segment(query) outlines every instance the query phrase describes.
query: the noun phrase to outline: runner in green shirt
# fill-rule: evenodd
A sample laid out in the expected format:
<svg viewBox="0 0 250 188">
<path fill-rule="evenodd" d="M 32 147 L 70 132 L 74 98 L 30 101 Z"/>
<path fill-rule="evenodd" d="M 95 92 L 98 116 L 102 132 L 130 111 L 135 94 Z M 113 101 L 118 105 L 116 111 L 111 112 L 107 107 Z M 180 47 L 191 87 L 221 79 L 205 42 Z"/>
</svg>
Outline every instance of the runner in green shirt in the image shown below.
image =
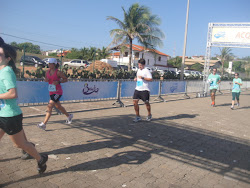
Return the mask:
<svg viewBox="0 0 250 188">
<path fill-rule="evenodd" d="M 240 86 L 242 85 L 242 81 L 239 77 L 239 73 L 235 73 L 235 78 L 233 80 L 232 95 L 232 105 L 231 107 L 232 111 L 234 109 L 235 99 L 236 97 L 237 101 L 237 106 L 240 106 L 239 99 L 239 95 L 240 97 L 241 90 Z"/>
<path fill-rule="evenodd" d="M 210 93 L 212 102 L 211 105 L 212 106 L 214 107 L 215 105 L 215 95 L 218 88 L 219 84 L 221 81 L 220 77 L 217 73 L 217 69 L 215 68 L 213 68 L 213 72 L 209 75 L 208 80 L 209 85 L 210 83 Z"/>
<path fill-rule="evenodd" d="M 10 138 L 18 148 L 20 148 L 29 154 L 36 159 L 38 164 L 38 169 L 37 167 L 39 173 L 43 173 L 47 168 L 46 163 L 48 159 L 48 156 L 44 154 L 42 155 L 39 154 L 34 146 L 31 142 L 28 142 L 23 129 L 22 121 L 23 117 L 22 112 L 17 104 L 16 97 L 17 99 L 16 79 L 15 72 L 16 68 L 15 64 L 16 56 L 16 52 L 13 47 L 7 44 L 3 43 L 0 46 L 0 141 L 6 132 Z"/>
</svg>

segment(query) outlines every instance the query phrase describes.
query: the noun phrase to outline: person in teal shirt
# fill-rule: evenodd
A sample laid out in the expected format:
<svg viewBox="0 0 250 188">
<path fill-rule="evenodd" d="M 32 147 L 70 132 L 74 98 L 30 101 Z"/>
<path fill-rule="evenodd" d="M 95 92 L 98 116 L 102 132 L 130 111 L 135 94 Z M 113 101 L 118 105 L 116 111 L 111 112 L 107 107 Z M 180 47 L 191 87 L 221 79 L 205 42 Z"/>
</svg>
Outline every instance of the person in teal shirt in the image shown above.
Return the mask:
<svg viewBox="0 0 250 188">
<path fill-rule="evenodd" d="M 214 107 L 215 105 L 215 95 L 217 90 L 219 86 L 220 81 L 221 83 L 221 79 L 220 77 L 217 73 L 217 69 L 215 68 L 213 68 L 213 72 L 209 75 L 208 80 L 209 85 L 210 83 L 210 94 L 212 102 L 211 105 L 212 106 Z"/>
<path fill-rule="evenodd" d="M 234 109 L 235 99 L 236 97 L 237 101 L 237 106 L 240 106 L 239 99 L 240 94 L 241 92 L 241 88 L 240 88 L 242 84 L 242 81 L 240 77 L 239 79 L 239 73 L 235 73 L 235 78 L 233 80 L 232 95 L 232 104 L 231 108 L 232 110 Z"/>
<path fill-rule="evenodd" d="M 16 68 L 15 63 L 17 54 L 12 46 L 2 42 L 0 45 L 0 141 L 6 132 L 10 138 L 17 147 L 20 148 L 37 160 L 38 167 L 37 168 L 39 173 L 43 173 L 47 168 L 46 163 L 48 159 L 48 155 L 44 154 L 39 154 L 34 146 L 31 142 L 28 142 L 24 132 L 22 123 L 23 117 L 22 112 L 20 108 L 17 103 L 17 98 L 16 79 L 15 72 Z"/>
</svg>

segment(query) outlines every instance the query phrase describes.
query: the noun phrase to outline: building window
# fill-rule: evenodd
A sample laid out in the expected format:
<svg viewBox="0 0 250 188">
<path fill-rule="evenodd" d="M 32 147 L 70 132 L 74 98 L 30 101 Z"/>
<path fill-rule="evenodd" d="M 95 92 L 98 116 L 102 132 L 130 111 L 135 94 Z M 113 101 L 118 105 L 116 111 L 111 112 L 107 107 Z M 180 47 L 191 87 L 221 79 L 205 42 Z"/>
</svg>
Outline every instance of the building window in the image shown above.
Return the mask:
<svg viewBox="0 0 250 188">
<path fill-rule="evenodd" d="M 148 66 L 149 64 L 149 58 L 148 60 Z"/>
<path fill-rule="evenodd" d="M 161 56 L 159 56 L 158 59 L 158 61 L 161 61 Z"/>
<path fill-rule="evenodd" d="M 139 52 L 136 52 L 135 54 L 135 58 L 139 58 Z"/>
<path fill-rule="evenodd" d="M 124 55 L 124 57 L 128 57 L 128 52 L 125 52 Z"/>
</svg>

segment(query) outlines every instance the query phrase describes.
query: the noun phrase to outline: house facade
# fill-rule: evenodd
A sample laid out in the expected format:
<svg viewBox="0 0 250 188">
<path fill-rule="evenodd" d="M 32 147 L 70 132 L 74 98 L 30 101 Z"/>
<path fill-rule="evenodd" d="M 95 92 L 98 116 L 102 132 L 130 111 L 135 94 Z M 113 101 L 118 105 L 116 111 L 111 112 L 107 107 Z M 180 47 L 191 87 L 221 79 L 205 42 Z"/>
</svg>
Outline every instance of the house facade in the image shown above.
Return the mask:
<svg viewBox="0 0 250 188">
<path fill-rule="evenodd" d="M 132 49 L 133 50 L 132 55 L 132 67 L 134 66 L 138 66 L 138 60 L 142 58 L 145 59 L 146 63 L 146 67 L 155 68 L 163 70 L 165 70 L 169 69 L 167 62 L 171 57 L 168 55 L 161 52 L 157 50 L 151 49 L 146 49 L 145 47 L 133 44 Z M 127 48 L 122 55 L 120 51 L 119 50 L 118 52 L 119 48 L 115 47 L 110 50 L 116 50 L 116 52 L 111 53 L 110 59 L 114 60 L 118 62 L 118 65 L 124 65 L 128 66 L 129 62 L 129 45 L 127 45 Z"/>
</svg>

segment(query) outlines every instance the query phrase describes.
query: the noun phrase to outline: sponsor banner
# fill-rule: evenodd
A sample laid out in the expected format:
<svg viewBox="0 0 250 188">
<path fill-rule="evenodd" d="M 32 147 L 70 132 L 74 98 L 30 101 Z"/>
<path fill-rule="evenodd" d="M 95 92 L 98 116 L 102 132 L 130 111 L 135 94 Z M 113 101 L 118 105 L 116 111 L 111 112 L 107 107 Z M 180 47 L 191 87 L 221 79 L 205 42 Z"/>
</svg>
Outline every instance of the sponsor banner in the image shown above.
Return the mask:
<svg viewBox="0 0 250 188">
<path fill-rule="evenodd" d="M 62 84 L 63 94 L 63 95 L 59 101 L 76 100 L 94 99 L 111 98 L 116 98 L 117 92 L 117 88 L 118 82 L 69 82 Z M 18 101 L 18 103 L 38 103 L 47 102 L 50 100 L 48 88 L 49 84 L 45 82 L 31 81 L 17 81 Z"/>
<path fill-rule="evenodd" d="M 237 43 L 246 44 L 250 44 L 250 27 L 213 27 L 212 30 L 212 43 Z"/>
<path fill-rule="evenodd" d="M 163 81 L 162 85 L 162 89 L 161 94 L 165 94 L 178 93 L 185 93 L 186 91 L 186 81 Z"/>
<path fill-rule="evenodd" d="M 121 90 L 121 97 L 132 97 L 134 93 L 136 85 L 136 82 L 134 81 L 122 81 Z M 149 82 L 150 95 L 157 95 L 159 90 L 159 81 L 152 81 L 154 82 Z"/>
<path fill-rule="evenodd" d="M 48 83 L 44 82 L 34 81 L 17 81 L 17 85 L 18 99 L 17 98 L 18 103 L 38 103 L 47 102 L 50 100 L 48 88 Z"/>
<path fill-rule="evenodd" d="M 117 92 L 118 82 L 111 82 L 103 81 L 105 82 L 97 81 L 99 82 L 96 81 L 92 82 L 69 82 L 62 84 L 63 92 L 62 100 L 66 101 L 69 100 L 79 100 L 94 99 L 111 98 L 115 98 L 117 94 Z"/>
</svg>

